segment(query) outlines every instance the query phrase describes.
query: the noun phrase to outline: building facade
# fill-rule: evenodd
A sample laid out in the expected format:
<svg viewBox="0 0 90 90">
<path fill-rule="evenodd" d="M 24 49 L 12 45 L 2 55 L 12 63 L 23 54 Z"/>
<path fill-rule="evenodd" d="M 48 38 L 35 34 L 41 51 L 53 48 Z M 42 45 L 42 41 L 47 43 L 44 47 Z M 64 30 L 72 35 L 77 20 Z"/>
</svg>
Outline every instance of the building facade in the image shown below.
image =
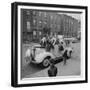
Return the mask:
<svg viewBox="0 0 90 90">
<path fill-rule="evenodd" d="M 80 21 L 79 21 L 72 17 L 65 14 L 60 14 L 56 12 L 46 11 L 32 10 L 26 9 L 22 9 L 21 12 L 21 24 L 22 34 L 23 32 L 22 36 L 22 40 L 25 41 L 38 41 L 44 36 L 48 34 L 49 36 L 52 33 L 60 34 L 65 36 L 68 37 L 75 37 L 77 36 L 77 32 L 80 31 Z"/>
</svg>

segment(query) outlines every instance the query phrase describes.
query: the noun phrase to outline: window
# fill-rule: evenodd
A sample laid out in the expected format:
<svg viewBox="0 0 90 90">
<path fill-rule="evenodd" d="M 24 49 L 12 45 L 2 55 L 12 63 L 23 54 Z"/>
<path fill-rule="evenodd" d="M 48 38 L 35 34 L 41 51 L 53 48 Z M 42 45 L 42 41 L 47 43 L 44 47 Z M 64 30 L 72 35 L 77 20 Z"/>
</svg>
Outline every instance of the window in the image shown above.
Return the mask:
<svg viewBox="0 0 90 90">
<path fill-rule="evenodd" d="M 33 15 L 36 15 L 36 11 L 33 11 Z"/>
<path fill-rule="evenodd" d="M 39 12 L 39 16 L 41 16 L 41 12 Z"/>
<path fill-rule="evenodd" d="M 30 31 L 30 23 L 31 22 L 27 21 L 27 30 Z"/>
<path fill-rule="evenodd" d="M 39 21 L 39 27 L 42 27 L 42 21 Z"/>
<path fill-rule="evenodd" d="M 39 31 L 39 35 L 41 35 L 41 31 Z"/>
<path fill-rule="evenodd" d="M 73 25 L 73 21 L 71 21 L 72 26 Z"/>
<path fill-rule="evenodd" d="M 40 24 L 43 22 L 39 21 L 39 25 Z"/>
<path fill-rule="evenodd" d="M 47 23 L 45 20 L 44 22 L 45 26 Z"/>
<path fill-rule="evenodd" d="M 36 36 L 36 31 L 33 31 L 33 35 Z"/>
<path fill-rule="evenodd" d="M 51 21 L 53 18 L 53 16 L 51 16 Z"/>
<path fill-rule="evenodd" d="M 33 23 L 35 26 L 36 24 L 36 20 L 34 18 Z"/>
<path fill-rule="evenodd" d="M 45 11 L 44 14 L 45 18 L 47 15 L 47 13 Z"/>
<path fill-rule="evenodd" d="M 28 14 L 26 15 L 30 15 L 30 11 L 25 12 Z"/>
</svg>

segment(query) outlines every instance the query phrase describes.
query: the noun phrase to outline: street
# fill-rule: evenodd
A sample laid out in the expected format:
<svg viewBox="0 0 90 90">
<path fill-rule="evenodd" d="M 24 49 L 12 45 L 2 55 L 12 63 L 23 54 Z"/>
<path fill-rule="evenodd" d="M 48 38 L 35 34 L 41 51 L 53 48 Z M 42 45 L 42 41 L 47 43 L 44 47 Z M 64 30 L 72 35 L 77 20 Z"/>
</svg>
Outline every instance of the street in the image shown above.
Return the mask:
<svg viewBox="0 0 90 90">
<path fill-rule="evenodd" d="M 69 76 L 76 75 L 80 75 L 80 69 L 81 71 L 80 67 L 80 63 L 81 57 L 80 59 L 81 54 L 80 56 L 81 52 L 80 53 L 81 49 L 80 51 L 81 46 L 80 48 L 80 43 L 73 43 L 72 46 L 74 50 L 73 51 L 72 56 L 69 60 L 68 58 L 66 65 L 63 65 L 63 61 L 58 63 L 55 65 L 58 69 L 58 73 L 57 76 Z M 21 68 L 21 78 L 25 78 L 40 77 L 47 77 L 48 76 L 47 71 L 49 68 L 50 67 L 43 69 L 45 68 L 42 68 L 37 65 L 29 63 L 26 62 L 24 58 L 25 56 L 25 50 L 26 52 L 27 48 L 30 48 L 33 44 L 28 45 L 27 43 L 27 45 L 23 44 L 22 47 L 22 61 L 21 65 L 22 63 Z"/>
</svg>

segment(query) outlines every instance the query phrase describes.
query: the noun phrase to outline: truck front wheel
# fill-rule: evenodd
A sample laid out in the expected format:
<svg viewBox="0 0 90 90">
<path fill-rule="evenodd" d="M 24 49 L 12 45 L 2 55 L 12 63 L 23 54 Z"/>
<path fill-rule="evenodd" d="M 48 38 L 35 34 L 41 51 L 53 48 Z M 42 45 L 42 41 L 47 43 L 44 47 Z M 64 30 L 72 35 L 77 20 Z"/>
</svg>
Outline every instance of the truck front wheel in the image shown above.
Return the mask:
<svg viewBox="0 0 90 90">
<path fill-rule="evenodd" d="M 45 68 L 49 66 L 50 64 L 50 60 L 49 62 L 50 58 L 51 57 L 47 57 L 43 60 L 42 65 L 44 68 Z"/>
</svg>

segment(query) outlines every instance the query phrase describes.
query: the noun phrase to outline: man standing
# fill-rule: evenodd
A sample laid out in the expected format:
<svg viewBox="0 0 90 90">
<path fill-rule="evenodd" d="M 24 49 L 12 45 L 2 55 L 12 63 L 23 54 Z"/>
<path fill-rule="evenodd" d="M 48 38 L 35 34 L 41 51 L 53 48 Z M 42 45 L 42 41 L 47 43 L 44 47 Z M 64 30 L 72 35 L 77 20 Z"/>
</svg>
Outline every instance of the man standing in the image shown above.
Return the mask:
<svg viewBox="0 0 90 90">
<path fill-rule="evenodd" d="M 65 64 L 66 66 L 67 54 L 67 50 L 66 50 L 63 55 L 64 66 Z"/>
<path fill-rule="evenodd" d="M 55 77 L 57 74 L 57 68 L 54 64 L 53 58 L 52 61 L 50 63 L 50 67 L 48 71 L 48 76 L 51 77 Z"/>
</svg>

